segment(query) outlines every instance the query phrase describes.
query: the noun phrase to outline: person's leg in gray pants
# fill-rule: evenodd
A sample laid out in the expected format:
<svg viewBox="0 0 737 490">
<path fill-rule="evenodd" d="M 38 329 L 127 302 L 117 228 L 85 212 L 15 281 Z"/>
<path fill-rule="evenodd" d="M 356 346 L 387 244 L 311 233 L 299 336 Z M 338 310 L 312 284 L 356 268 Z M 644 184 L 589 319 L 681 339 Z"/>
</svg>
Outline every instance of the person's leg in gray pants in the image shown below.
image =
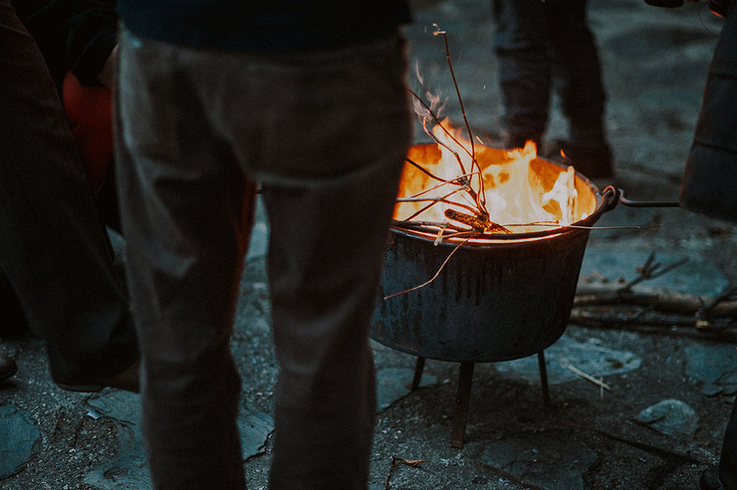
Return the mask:
<svg viewBox="0 0 737 490">
<path fill-rule="evenodd" d="M 148 461 L 155 489 L 199 489 L 240 490 L 245 487 L 236 418 L 239 405 L 240 379 L 228 346 L 252 216 L 255 181 L 261 184 L 270 224 L 269 274 L 274 338 L 280 371 L 276 388 L 274 449 L 269 488 L 362 490 L 366 488 L 375 409 L 375 377 L 368 335 L 398 182 L 411 131 L 404 80 L 405 61 L 403 43 L 397 35 L 344 49 L 289 55 L 258 56 L 239 53 L 189 49 L 131 36 L 125 29 L 122 34 L 117 129 L 117 172 L 133 305 L 140 325 L 144 370 L 142 422 Z"/>
</svg>

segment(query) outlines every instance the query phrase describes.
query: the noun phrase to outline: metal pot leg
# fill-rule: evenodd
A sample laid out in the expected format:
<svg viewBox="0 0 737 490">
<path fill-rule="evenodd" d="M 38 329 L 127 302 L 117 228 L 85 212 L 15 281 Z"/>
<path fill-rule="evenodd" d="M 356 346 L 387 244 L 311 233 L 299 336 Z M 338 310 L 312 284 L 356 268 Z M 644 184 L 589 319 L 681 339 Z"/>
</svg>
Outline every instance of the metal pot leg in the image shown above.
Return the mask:
<svg viewBox="0 0 737 490">
<path fill-rule="evenodd" d="M 549 407 L 551 404 L 549 394 L 549 390 L 547 372 L 545 361 L 544 350 L 537 353 L 538 359 L 538 363 L 540 375 L 543 398 L 544 404 Z"/>
<path fill-rule="evenodd" d="M 450 442 L 450 447 L 460 448 L 463 446 L 463 442 L 469 406 L 470 396 L 474 367 L 474 363 L 468 362 L 461 362 L 460 368 L 459 381 L 455 402 L 455 410 Z"/>
<path fill-rule="evenodd" d="M 418 389 L 421 382 L 422 375 L 424 370 L 425 362 L 425 358 L 418 355 L 416 362 L 413 378 L 410 387 L 410 391 L 414 391 Z"/>
<path fill-rule="evenodd" d="M 460 368 L 459 379 L 455 401 L 454 416 L 450 440 L 450 446 L 456 448 L 461 448 L 463 445 L 464 436 L 470 402 L 470 397 L 475 363 L 469 362 L 460 362 Z M 544 351 L 537 352 L 543 399 L 545 406 L 551 406 L 547 373 L 545 361 Z M 409 388 L 413 392 L 419 387 L 424 369 L 426 358 L 418 356 L 416 362 L 413 379 Z"/>
</svg>

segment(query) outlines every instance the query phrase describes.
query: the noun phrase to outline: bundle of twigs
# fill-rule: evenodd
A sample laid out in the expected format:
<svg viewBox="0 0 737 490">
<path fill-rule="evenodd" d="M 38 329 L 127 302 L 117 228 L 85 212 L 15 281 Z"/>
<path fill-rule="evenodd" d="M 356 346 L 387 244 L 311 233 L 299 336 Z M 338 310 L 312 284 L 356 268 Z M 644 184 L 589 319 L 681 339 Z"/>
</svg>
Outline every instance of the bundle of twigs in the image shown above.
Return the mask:
<svg viewBox="0 0 737 490">
<path fill-rule="evenodd" d="M 737 286 L 730 286 L 717 296 L 710 297 L 687 293 L 658 289 L 639 291 L 634 290 L 634 286 L 661 276 L 683 265 L 687 258 L 665 267 L 655 261 L 655 254 L 652 252 L 643 266 L 637 268 L 639 275 L 633 280 L 624 284 L 614 284 L 604 283 L 579 285 L 570 318 L 572 322 L 586 326 L 620 328 L 642 328 L 653 327 L 666 331 L 673 328 L 686 328 L 709 334 L 722 332 L 737 325 Z"/>
<path fill-rule="evenodd" d="M 411 229 L 418 226 L 431 226 L 443 230 L 452 230 L 446 237 L 473 237 L 488 233 L 511 233 L 508 229 L 490 220 L 490 215 L 486 205 L 483 176 L 476 155 L 476 149 L 473 136 L 453 68 L 447 34 L 435 24 L 434 35 L 443 37 L 448 64 L 467 134 L 470 147 L 463 145 L 441 121 L 429 104 L 413 91 L 409 90 L 412 97 L 423 107 L 425 116 L 422 121 L 424 131 L 433 141 L 453 154 L 459 166 L 459 174 L 451 179 L 442 178 L 427 170 L 422 164 L 406 157 L 406 162 L 428 176 L 437 184 L 412 196 L 398 198 L 397 202 L 428 202 L 425 206 L 403 220 L 395 221 L 395 225 Z M 413 219 L 439 203 L 444 203 L 455 208 L 447 210 L 444 214 L 451 222 L 418 222 Z M 432 120 L 450 139 L 471 158 L 471 168 L 466 168 L 459 152 L 434 135 L 426 124 Z M 426 195 L 439 189 L 447 189 L 447 193 L 439 197 L 427 197 Z M 460 193 L 464 195 L 466 203 L 448 200 L 450 197 Z"/>
</svg>

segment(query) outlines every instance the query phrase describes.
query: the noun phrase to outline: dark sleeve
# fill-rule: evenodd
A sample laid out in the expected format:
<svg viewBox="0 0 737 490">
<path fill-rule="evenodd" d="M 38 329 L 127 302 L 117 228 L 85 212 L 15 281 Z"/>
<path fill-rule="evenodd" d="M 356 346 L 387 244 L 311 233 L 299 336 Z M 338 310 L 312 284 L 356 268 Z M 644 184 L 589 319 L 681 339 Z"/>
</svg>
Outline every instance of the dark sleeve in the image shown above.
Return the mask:
<svg viewBox="0 0 737 490">
<path fill-rule="evenodd" d="M 71 69 L 84 86 L 100 85 L 96 78 L 116 44 L 117 16 L 114 10 L 115 0 L 14 0 L 13 2 L 20 18 L 36 41 L 45 59 L 54 80 L 59 85 L 65 73 Z"/>
<path fill-rule="evenodd" d="M 65 44 L 67 56 L 70 62 L 72 71 L 83 86 L 100 85 L 96 77 L 103 67 L 115 46 L 117 42 L 117 17 L 114 10 L 114 0 L 88 0 L 75 2 L 75 9 L 65 28 L 66 38 Z"/>
<path fill-rule="evenodd" d="M 714 55 L 698 119 L 693 143 L 688 156 L 680 196 L 681 207 L 712 217 L 737 222 L 737 11 L 727 21 L 722 30 Z"/>
</svg>

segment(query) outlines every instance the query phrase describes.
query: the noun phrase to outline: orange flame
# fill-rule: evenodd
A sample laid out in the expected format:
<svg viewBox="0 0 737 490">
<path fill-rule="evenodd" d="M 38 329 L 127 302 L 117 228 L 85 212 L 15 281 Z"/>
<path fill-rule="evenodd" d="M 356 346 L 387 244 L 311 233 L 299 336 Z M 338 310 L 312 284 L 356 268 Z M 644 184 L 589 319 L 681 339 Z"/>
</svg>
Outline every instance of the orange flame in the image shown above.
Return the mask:
<svg viewBox="0 0 737 490">
<path fill-rule="evenodd" d="M 567 225 L 584 218 L 596 208 L 588 196 L 580 203 L 575 171 L 572 166 L 566 169 L 537 158 L 535 143 L 529 140 L 523 149 L 505 151 L 478 144 L 473 144 L 473 155 L 471 142 L 461 136 L 459 131 L 452 129 L 447 119 L 432 129 L 433 137 L 439 144 L 413 146 L 407 156 L 437 179 L 407 163 L 400 184 L 399 198 L 412 198 L 410 202 L 399 202 L 395 209 L 394 218 L 401 221 L 412 217 L 412 221 L 435 224 L 440 228 L 449 223 L 444 211 L 451 209 L 472 215 L 471 208 L 481 212 L 479 202 L 488 212 L 490 221 L 508 228 L 514 233 L 536 231 Z M 466 178 L 466 189 L 459 182 L 459 178 Z M 433 203 L 432 199 L 445 201 Z"/>
</svg>

